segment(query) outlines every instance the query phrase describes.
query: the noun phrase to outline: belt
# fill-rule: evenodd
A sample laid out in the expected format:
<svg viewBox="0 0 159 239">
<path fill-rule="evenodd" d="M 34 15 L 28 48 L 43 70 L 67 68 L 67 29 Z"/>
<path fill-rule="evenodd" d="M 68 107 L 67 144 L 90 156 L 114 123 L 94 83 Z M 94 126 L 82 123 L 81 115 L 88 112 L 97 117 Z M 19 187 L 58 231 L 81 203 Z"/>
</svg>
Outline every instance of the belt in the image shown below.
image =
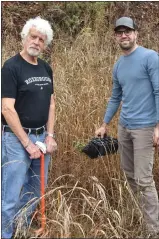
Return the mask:
<svg viewBox="0 0 159 239">
<path fill-rule="evenodd" d="M 43 126 L 39 128 L 33 128 L 35 129 L 31 128 L 23 128 L 24 131 L 28 134 L 32 134 L 39 135 L 44 133 L 45 131 L 45 126 Z M 3 126 L 3 131 L 6 132 L 12 132 L 13 134 L 13 131 L 7 126 Z"/>
</svg>

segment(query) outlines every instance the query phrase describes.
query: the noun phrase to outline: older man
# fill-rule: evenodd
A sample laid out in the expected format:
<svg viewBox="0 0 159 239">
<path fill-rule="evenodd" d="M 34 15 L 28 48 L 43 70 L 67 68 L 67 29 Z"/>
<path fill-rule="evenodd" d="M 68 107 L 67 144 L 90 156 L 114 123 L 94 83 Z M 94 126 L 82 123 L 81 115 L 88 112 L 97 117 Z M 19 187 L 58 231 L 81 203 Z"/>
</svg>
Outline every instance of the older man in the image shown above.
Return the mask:
<svg viewBox="0 0 159 239">
<path fill-rule="evenodd" d="M 53 83 L 53 77 L 51 67 L 44 61 L 38 57 L 52 40 L 53 38 L 53 32 L 49 23 L 45 20 L 38 17 L 37 18 L 28 20 L 22 30 L 21 34 L 23 46 L 22 51 L 5 62 L 2 69 L 2 156 L 2 238 L 11 238 L 13 233 L 13 225 L 14 219 L 19 210 L 27 204 L 27 207 L 34 204 L 27 216 L 30 214 L 35 207 L 34 201 L 40 197 L 40 181 L 39 177 L 40 173 L 40 157 L 41 153 L 39 149 L 35 144 L 36 141 L 40 141 L 46 143 L 47 151 L 45 157 L 45 182 L 47 183 L 48 170 L 50 159 L 50 155 L 57 147 L 54 137 L 55 109 L 55 105 Z"/>
<path fill-rule="evenodd" d="M 121 49 L 123 54 L 116 63 L 113 70 L 113 84 L 112 95 L 107 108 L 102 126 L 96 130 L 96 135 L 101 135 L 101 138 L 107 132 L 109 123 L 117 111 L 122 100 L 122 105 L 119 123 L 118 132 L 119 147 L 121 160 L 121 165 L 126 175 L 128 181 L 134 193 L 139 192 L 141 205 L 148 230 L 152 233 L 159 232 L 159 219 L 158 221 L 159 211 L 158 197 L 152 173 L 154 158 L 154 152 L 153 143 L 159 148 L 159 56 L 157 52 L 137 45 L 137 26 L 131 18 L 123 17 L 116 21 L 115 29 L 115 38 Z"/>
</svg>

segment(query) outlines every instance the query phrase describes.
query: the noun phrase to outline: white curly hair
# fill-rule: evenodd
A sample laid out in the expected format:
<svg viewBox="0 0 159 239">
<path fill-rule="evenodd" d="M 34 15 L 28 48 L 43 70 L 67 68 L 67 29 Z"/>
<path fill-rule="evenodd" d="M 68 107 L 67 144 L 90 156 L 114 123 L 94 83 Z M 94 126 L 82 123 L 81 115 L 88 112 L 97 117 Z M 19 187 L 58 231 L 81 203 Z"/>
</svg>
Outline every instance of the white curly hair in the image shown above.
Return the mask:
<svg viewBox="0 0 159 239">
<path fill-rule="evenodd" d="M 23 41 L 24 41 L 27 36 L 29 32 L 32 27 L 35 27 L 37 31 L 38 31 L 42 34 L 46 35 L 47 36 L 45 44 L 48 45 L 50 44 L 53 38 L 53 31 L 50 24 L 47 20 L 45 20 L 38 16 L 39 17 L 33 18 L 28 20 L 24 26 L 21 32 L 21 37 Z"/>
</svg>

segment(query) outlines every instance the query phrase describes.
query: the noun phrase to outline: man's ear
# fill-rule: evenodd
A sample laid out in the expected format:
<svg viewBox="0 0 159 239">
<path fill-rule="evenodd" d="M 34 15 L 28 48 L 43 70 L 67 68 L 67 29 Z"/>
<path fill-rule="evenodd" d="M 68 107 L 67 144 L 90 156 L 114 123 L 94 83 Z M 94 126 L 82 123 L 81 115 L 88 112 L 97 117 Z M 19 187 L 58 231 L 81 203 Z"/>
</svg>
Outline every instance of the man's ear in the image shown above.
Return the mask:
<svg viewBox="0 0 159 239">
<path fill-rule="evenodd" d="M 45 42 L 44 46 L 44 50 L 46 50 L 48 46 L 49 45 Z"/>
<path fill-rule="evenodd" d="M 22 42 L 22 47 L 24 45 L 25 39 L 22 39 L 21 44 Z"/>
<path fill-rule="evenodd" d="M 138 37 L 138 32 L 139 31 L 135 30 L 136 37 Z"/>
</svg>

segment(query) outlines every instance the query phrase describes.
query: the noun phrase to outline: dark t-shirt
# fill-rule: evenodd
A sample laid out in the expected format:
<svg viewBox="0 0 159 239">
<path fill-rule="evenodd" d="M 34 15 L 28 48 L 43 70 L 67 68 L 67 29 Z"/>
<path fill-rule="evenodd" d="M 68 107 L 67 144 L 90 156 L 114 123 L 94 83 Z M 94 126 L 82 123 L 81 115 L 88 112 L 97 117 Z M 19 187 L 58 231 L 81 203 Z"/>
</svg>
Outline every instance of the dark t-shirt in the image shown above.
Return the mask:
<svg viewBox="0 0 159 239">
<path fill-rule="evenodd" d="M 51 67 L 43 60 L 38 58 L 38 65 L 33 65 L 29 63 L 22 58 L 19 53 L 5 62 L 2 69 L 1 80 L 2 78 L 2 98 L 12 98 L 16 99 L 15 104 L 15 109 L 17 112 L 23 127 L 31 128 L 35 128 L 43 126 L 47 123 L 50 103 L 51 94 L 53 94 L 53 76 Z M 2 123 L 7 124 L 3 116 L 2 117 Z"/>
</svg>

